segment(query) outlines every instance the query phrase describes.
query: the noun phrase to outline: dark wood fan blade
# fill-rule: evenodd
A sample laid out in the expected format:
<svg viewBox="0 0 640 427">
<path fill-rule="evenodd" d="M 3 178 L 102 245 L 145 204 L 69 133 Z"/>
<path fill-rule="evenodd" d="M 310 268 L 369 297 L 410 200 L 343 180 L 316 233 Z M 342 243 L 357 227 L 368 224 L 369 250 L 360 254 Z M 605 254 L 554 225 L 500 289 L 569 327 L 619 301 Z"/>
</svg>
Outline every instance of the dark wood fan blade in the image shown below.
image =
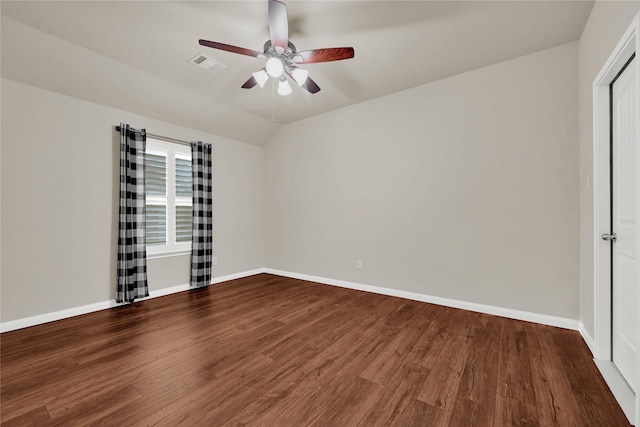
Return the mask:
<svg viewBox="0 0 640 427">
<path fill-rule="evenodd" d="M 355 53 L 353 47 L 341 47 L 337 48 L 330 48 L 320 49 L 298 52 L 294 55 L 292 61 L 299 64 L 312 63 L 329 62 L 353 58 Z"/>
<path fill-rule="evenodd" d="M 286 52 L 288 45 L 288 24 L 286 7 L 284 3 L 276 0 L 269 0 L 269 28 L 272 46 L 281 48 L 283 50 L 278 53 Z"/>
<path fill-rule="evenodd" d="M 308 76 L 305 82 L 305 83 L 301 86 L 312 94 L 314 94 L 320 91 L 321 90 L 319 86 L 309 77 Z"/>
<path fill-rule="evenodd" d="M 264 56 L 263 52 L 253 50 L 239 47 L 222 43 L 216 42 L 200 39 L 198 44 L 205 46 L 234 53 L 255 57 L 262 57 Z"/>
<path fill-rule="evenodd" d="M 243 89 L 250 89 L 257 85 L 258 83 L 254 77 L 255 76 L 251 76 L 242 86 Z"/>
</svg>

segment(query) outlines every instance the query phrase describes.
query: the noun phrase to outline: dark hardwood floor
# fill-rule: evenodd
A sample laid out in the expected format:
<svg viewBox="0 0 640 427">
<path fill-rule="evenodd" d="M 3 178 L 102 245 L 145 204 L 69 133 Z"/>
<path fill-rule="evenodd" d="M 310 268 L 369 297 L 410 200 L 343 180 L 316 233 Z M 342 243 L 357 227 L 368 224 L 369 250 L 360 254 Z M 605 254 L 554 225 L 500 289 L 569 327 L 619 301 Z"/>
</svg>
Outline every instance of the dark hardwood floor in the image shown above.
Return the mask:
<svg viewBox="0 0 640 427">
<path fill-rule="evenodd" d="M 259 275 L 8 333 L 1 334 L 1 420 L 3 425 L 74 425 L 311 426 L 629 426 L 594 364 L 578 332 L 264 274 Z"/>
</svg>

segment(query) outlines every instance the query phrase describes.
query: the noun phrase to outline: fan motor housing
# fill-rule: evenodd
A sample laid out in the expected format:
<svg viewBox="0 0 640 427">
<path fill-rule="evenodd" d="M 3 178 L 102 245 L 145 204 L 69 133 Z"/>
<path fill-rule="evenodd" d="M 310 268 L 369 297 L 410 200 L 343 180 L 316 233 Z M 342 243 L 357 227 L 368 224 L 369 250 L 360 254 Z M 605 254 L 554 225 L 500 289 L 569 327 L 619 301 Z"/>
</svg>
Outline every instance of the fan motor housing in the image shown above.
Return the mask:
<svg viewBox="0 0 640 427">
<path fill-rule="evenodd" d="M 288 47 L 285 53 L 279 54 L 272 45 L 271 40 L 267 40 L 264 45 L 264 50 L 263 48 L 264 54 L 268 57 L 279 56 L 283 56 L 288 59 L 292 57 L 297 51 L 295 45 L 290 41 L 288 41 Z"/>
</svg>

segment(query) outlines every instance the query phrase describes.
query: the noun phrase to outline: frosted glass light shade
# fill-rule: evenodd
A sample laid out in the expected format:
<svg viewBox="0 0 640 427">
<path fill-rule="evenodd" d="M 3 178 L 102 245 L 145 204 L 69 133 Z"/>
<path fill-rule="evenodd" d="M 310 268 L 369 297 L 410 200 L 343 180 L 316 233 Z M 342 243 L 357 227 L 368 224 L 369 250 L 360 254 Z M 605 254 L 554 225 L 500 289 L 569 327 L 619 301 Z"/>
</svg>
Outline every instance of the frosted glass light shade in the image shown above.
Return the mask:
<svg viewBox="0 0 640 427">
<path fill-rule="evenodd" d="M 284 67 L 282 62 L 279 58 L 273 57 L 268 59 L 266 63 L 266 71 L 271 77 L 277 78 L 281 76 L 284 70 Z"/>
<path fill-rule="evenodd" d="M 278 94 L 284 96 L 289 95 L 292 91 L 292 89 L 290 85 L 287 80 L 283 78 L 283 79 L 280 80 L 278 87 Z"/>
<path fill-rule="evenodd" d="M 295 81 L 301 86 L 305 83 L 308 77 L 309 73 L 307 70 L 303 70 L 298 68 L 294 68 L 291 72 L 292 75 Z"/>
<path fill-rule="evenodd" d="M 261 70 L 257 72 L 255 72 L 252 74 L 254 78 L 258 84 L 261 88 L 265 85 L 269 78 L 268 74 L 265 70 Z"/>
</svg>

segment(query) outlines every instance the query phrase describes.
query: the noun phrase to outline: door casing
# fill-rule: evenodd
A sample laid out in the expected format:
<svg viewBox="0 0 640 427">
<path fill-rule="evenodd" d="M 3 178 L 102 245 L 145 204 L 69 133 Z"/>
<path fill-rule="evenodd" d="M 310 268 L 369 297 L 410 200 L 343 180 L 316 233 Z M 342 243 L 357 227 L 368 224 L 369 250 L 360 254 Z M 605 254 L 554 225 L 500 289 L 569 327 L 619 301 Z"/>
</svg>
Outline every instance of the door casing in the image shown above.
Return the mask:
<svg viewBox="0 0 640 427">
<path fill-rule="evenodd" d="M 637 57 L 640 50 L 640 14 L 637 14 L 593 83 L 593 172 L 594 228 L 593 232 L 594 246 L 594 358 L 604 361 L 611 361 L 611 254 L 610 243 L 601 239 L 601 235 L 610 232 L 610 136 L 609 85 L 635 51 Z M 635 395 L 635 424 L 640 426 L 640 392 Z M 640 185 L 636 185 L 636 220 L 640 224 Z M 635 67 L 636 75 L 640 75 L 640 61 L 634 61 L 629 66 Z M 636 151 L 636 170 L 640 170 L 640 146 Z M 636 105 L 640 106 L 640 85 L 636 85 Z M 636 285 L 640 287 L 640 267 L 636 272 Z M 640 108 L 637 108 L 635 120 L 640 125 Z M 640 373 L 640 352 L 635 363 Z M 636 245 L 640 245 L 640 226 L 636 238 Z M 640 335 L 640 316 L 638 316 L 636 329 Z M 640 291 L 635 305 L 640 309 Z M 640 384 L 640 378 L 635 378 L 636 384 Z"/>
</svg>

